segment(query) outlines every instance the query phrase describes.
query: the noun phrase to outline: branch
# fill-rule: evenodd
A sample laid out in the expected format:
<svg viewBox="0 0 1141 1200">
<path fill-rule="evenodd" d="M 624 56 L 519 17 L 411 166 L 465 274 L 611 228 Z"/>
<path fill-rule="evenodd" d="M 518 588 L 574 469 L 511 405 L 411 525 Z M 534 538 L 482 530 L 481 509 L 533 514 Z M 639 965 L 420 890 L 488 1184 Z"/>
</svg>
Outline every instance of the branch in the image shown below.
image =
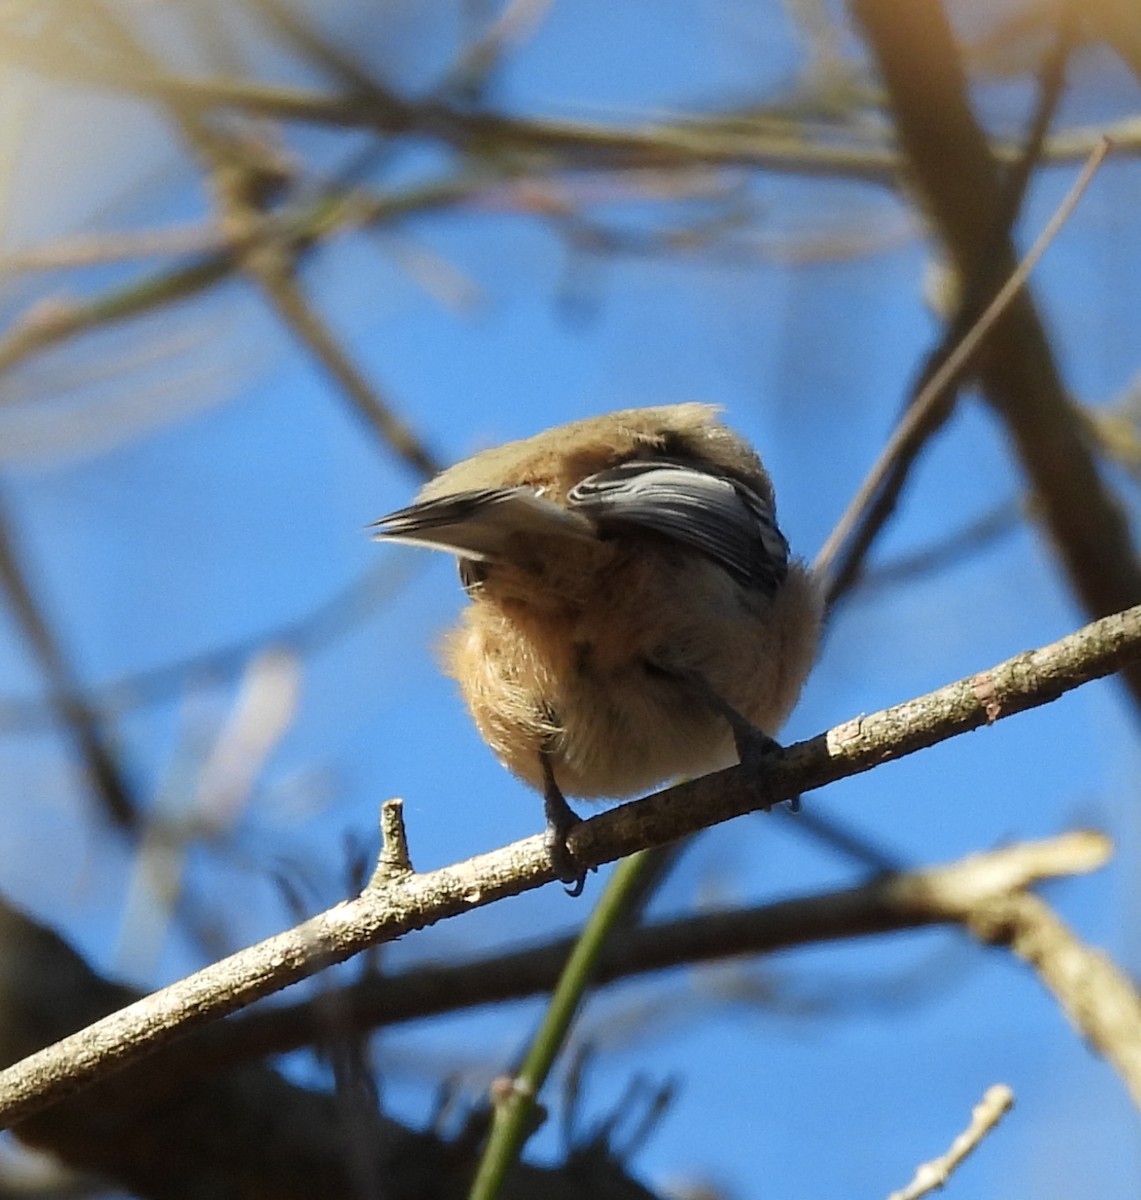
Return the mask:
<svg viewBox="0 0 1141 1200">
<path fill-rule="evenodd" d="M 218 248 L 172 269 L 146 273 L 124 285 L 112 287 L 88 300 L 44 301 L 30 309 L 0 337 L 0 372 L 10 369 L 27 358 L 69 338 L 110 323 L 138 316 L 172 303 L 189 299 L 228 278 L 240 268 L 242 254 L 270 241 L 300 257 L 334 233 L 366 226 L 381 225 L 412 215 L 488 198 L 523 207 L 527 201 L 530 182 L 480 178 L 470 174 L 381 193 L 353 192 L 323 196 L 314 202 L 267 214 L 241 237 L 233 231 L 217 231 Z M 535 183 L 539 196 L 549 171 Z M 18 260 L 12 269 L 24 269 Z"/>
<path fill-rule="evenodd" d="M 944 1187 L 953 1171 L 971 1154 L 1013 1106 L 1014 1094 L 1007 1085 L 997 1084 L 988 1089 L 980 1102 L 973 1110 L 968 1128 L 955 1139 L 948 1151 L 937 1159 L 921 1164 L 908 1186 L 891 1194 L 887 1200 L 916 1200 Z"/>
<path fill-rule="evenodd" d="M 62 645 L 28 579 L 5 505 L 0 501 L 0 589 L 11 610 L 13 618 L 47 682 L 49 705 L 59 721 L 66 727 L 84 765 L 89 782 L 106 816 L 119 828 L 128 831 L 137 829 L 138 807 L 126 775 L 96 710 L 87 702 Z"/>
<path fill-rule="evenodd" d="M 1105 863 L 1111 847 L 1102 834 L 1080 831 L 1040 841 L 1022 843 L 950 863 L 887 876 L 857 887 L 797 897 L 754 907 L 696 914 L 629 928 L 615 934 L 594 979 L 599 984 L 684 966 L 777 952 L 802 946 L 960 922 L 964 912 L 1039 881 L 1093 871 Z M 426 965 L 383 976 L 372 976 L 322 995 L 319 1001 L 260 1008 L 204 1031 L 162 1054 L 169 1075 L 208 1074 L 230 1064 L 303 1048 L 318 1043 L 326 1031 L 326 1006 L 333 1005 L 349 1034 L 550 993 L 577 941 L 575 934 L 513 951 L 494 953 L 460 962 Z"/>
<path fill-rule="evenodd" d="M 1087 613 L 1094 617 L 1126 608 L 1141 600 L 1141 566 L 1123 510 L 1100 478 L 1080 416 L 1064 387 L 1047 336 L 1029 293 L 1017 294 L 991 334 L 989 344 L 978 365 L 978 376 L 985 398 L 1002 418 L 1033 490 L 1067 580 Z M 985 136 L 970 110 L 963 68 L 940 0 L 853 0 L 852 9 L 875 55 L 890 96 L 900 138 L 917 189 L 949 259 L 960 278 L 970 278 L 971 267 L 988 248 L 1001 202 L 999 174 Z M 1003 277 L 1014 269 L 1014 251 L 1007 238 L 994 255 L 996 272 Z M 1133 666 L 1123 673 L 1136 703 L 1141 705 L 1141 667 Z"/>
<path fill-rule="evenodd" d="M 326 323 L 306 300 L 295 278 L 295 264 L 288 253 L 268 247 L 264 251 L 247 257 L 247 271 L 260 287 L 265 298 L 285 326 L 337 384 L 373 436 L 397 455 L 424 480 L 441 471 L 443 465 L 370 382 L 342 346 Z"/>
<path fill-rule="evenodd" d="M 803 117 L 770 115 L 761 126 L 751 126 L 733 112 L 690 120 L 622 126 L 570 120 L 520 118 L 482 111 L 472 112 L 437 101 L 411 103 L 387 93 L 383 101 L 354 91 L 340 93 L 215 76 L 179 75 L 166 70 L 114 69 L 6 27 L 0 42 L 0 58 L 60 80 L 186 104 L 202 109 L 237 109 L 253 116 L 336 127 L 369 129 L 384 135 L 427 135 L 476 156 L 491 151 L 543 158 L 558 154 L 565 168 L 719 165 L 751 166 L 808 177 L 843 177 L 896 186 L 902 164 L 895 144 L 859 129 L 843 130 L 843 142 L 813 141 Z M 1042 161 L 1081 163 L 1102 137 L 1109 136 L 1124 154 L 1141 154 L 1141 122 L 1131 118 L 1094 130 L 1076 129 L 1047 140 Z M 1019 145 L 999 140 L 991 147 L 997 162 L 1015 164 L 1021 156 Z M 773 133 L 773 125 L 783 123 L 788 131 Z M 823 129 L 834 137 L 834 124 Z"/>
<path fill-rule="evenodd" d="M 1008 243 L 1020 213 L 1031 176 L 1041 158 L 1043 145 L 1061 97 L 1074 38 L 1075 8 L 1070 2 L 1060 17 L 1055 45 L 1040 67 L 1039 95 L 1021 159 L 1008 170 L 996 212 L 994 227 L 960 287 L 956 309 L 926 361 L 901 420 L 879 460 L 817 557 L 815 568 L 823 577 L 829 610 L 859 576 L 872 544 L 892 515 L 918 457 L 953 414 L 968 365 L 995 324 L 1072 212 L 1107 153 L 1107 141 L 1093 151 L 1077 182 L 1008 280 L 995 272 L 995 250 Z M 842 547 L 845 553 L 838 566 L 832 565 Z"/>
<path fill-rule="evenodd" d="M 474 1168 L 478 1136 L 446 1135 L 441 1125 L 412 1129 L 372 1110 L 356 1110 L 348 1120 L 342 1099 L 322 1089 L 300 1087 L 264 1064 L 247 1064 L 209 1073 L 169 1069 L 168 1057 L 160 1054 L 21 1124 L 18 1139 L 76 1170 L 97 1175 L 103 1187 L 148 1200 L 256 1200 L 312 1200 L 316 1197 L 382 1197 L 386 1200 L 465 1200 L 467 1174 Z M 138 992 L 100 977 L 62 938 L 0 901 L 0 968 L 4 1001 L 0 1032 L 0 1062 L 28 1052 L 138 998 Z M 501 1200 L 654 1200 L 634 1183 L 615 1155 L 588 1153 L 586 1164 L 580 1151 L 551 1169 L 519 1164 L 506 1183 Z M 4 1200 L 32 1195 L 0 1186 Z M 362 1174 L 376 1183 L 370 1190 L 361 1189 Z"/>
<path fill-rule="evenodd" d="M 1092 1048 L 1110 1062 L 1124 1080 L 1136 1107 L 1141 1111 L 1141 997 L 1136 986 L 1107 956 L 1084 945 L 1056 914 L 1039 897 L 1019 892 L 978 907 L 967 915 L 965 923 L 982 942 L 1006 946 L 1037 972 L 1041 982 L 1058 1002 L 1075 1030 L 1088 1041 Z"/>
<path fill-rule="evenodd" d="M 423 874 L 404 873 L 287 931 L 237 953 L 98 1022 L 0 1073 L 0 1118 L 10 1124 L 190 1031 L 366 949 L 458 914 L 542 886 L 556 878 L 541 834 L 464 862 Z M 575 826 L 568 846 L 580 867 L 591 868 L 649 846 L 661 845 L 747 812 L 764 808 L 1052 700 L 1087 681 L 1111 673 L 1141 655 L 1141 606 L 1092 624 L 1048 646 L 1019 654 L 999 665 L 892 708 L 857 718 L 790 748 L 757 779 L 736 766 L 623 805 Z"/>
<path fill-rule="evenodd" d="M 441 465 L 364 377 L 325 324 L 305 300 L 294 279 L 297 254 L 290 240 L 255 239 L 281 181 L 275 172 L 267 178 L 263 164 L 251 159 L 240 140 L 218 131 L 202 119 L 198 110 L 177 99 L 169 98 L 162 105 L 205 168 L 219 208 L 222 227 L 234 230 L 248 248 L 237 255 L 237 264 L 260 289 L 291 332 L 312 353 L 345 393 L 374 436 L 426 479 L 439 471 Z M 114 61 L 125 69 L 159 70 L 160 65 L 115 13 L 97 6 L 93 11 L 117 53 Z M 387 104 L 387 95 L 378 89 L 368 94 L 374 103 Z"/>
</svg>

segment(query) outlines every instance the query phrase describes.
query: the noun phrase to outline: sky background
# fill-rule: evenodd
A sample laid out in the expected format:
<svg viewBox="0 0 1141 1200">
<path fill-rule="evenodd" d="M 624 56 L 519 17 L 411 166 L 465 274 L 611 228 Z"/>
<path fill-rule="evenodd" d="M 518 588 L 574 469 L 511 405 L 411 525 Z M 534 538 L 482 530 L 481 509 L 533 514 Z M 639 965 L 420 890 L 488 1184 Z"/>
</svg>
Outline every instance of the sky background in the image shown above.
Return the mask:
<svg viewBox="0 0 1141 1200">
<path fill-rule="evenodd" d="M 193 805 L 215 740 L 240 696 L 254 648 L 274 646 L 336 596 L 370 579 L 371 600 L 320 625 L 293 666 L 299 698 L 287 732 L 232 815 L 228 838 L 188 849 L 179 919 L 150 941 L 131 854 L 102 828 L 58 733 L 35 717 L 43 683 L 9 616 L 0 612 L 0 889 L 61 932 L 101 970 L 150 989 L 293 922 L 280 877 L 312 912 L 346 893 L 346 846 L 374 849 L 379 802 L 403 796 L 415 866 L 428 870 L 538 832 L 542 802 L 498 767 L 435 664 L 434 647 L 463 602 L 451 560 L 369 542 L 365 525 L 411 499 L 419 480 L 374 440 L 246 282 L 235 279 L 204 299 L 100 332 L 29 361 L 0 380 L 0 487 L 33 581 L 83 680 L 97 691 L 140 672 L 165 671 L 114 714 L 116 740 L 141 795 L 168 815 Z M 811 560 L 879 450 L 940 327 L 923 298 L 932 255 L 913 208 L 881 184 L 726 171 L 751 218 L 721 250 L 594 257 L 570 251 L 550 221 L 489 202 L 416 217 L 388 230 L 343 235 L 306 262 L 304 287 L 366 374 L 444 462 L 556 423 L 632 405 L 708 400 L 760 450 L 776 482 L 780 522 L 796 553 Z M 672 1105 L 633 1166 L 653 1188 L 703 1180 L 739 1198 L 884 1196 L 951 1141 L 988 1085 L 1010 1083 L 1017 1107 L 949 1187 L 956 1200 L 1010 1196 L 1133 1198 L 1141 1172 L 1137 1117 L 1111 1068 L 1085 1049 L 1028 970 L 953 933 L 933 930 L 625 983 L 591 1000 L 578 1032 L 599 1048 L 580 1107 L 585 1124 L 608 1116 L 633 1077 L 678 1083 Z M 853 826 L 912 866 L 1081 826 L 1105 829 L 1119 849 L 1109 869 L 1043 889 L 1069 923 L 1134 973 L 1141 967 L 1137 716 L 1116 683 L 1104 680 L 1047 706 L 806 797 L 805 805 Z M 779 3 L 583 3 L 555 3 L 502 69 L 490 96 L 505 111 L 621 122 L 810 96 L 804 35 Z M 856 593 L 839 611 L 783 741 L 796 741 L 1055 639 L 1085 622 L 1036 531 L 1021 519 L 966 560 L 897 585 Z M 68 235 L 201 220 L 209 210 L 199 175 L 169 130 L 140 103 L 6 72 L 2 238 L 6 252 Z M 1033 279 L 1066 383 L 1083 403 L 1112 404 L 1135 380 L 1141 300 L 1141 166 L 1123 156 L 1105 165 Z M 708 831 L 690 848 L 652 908 L 657 916 L 841 887 L 861 875 L 780 813 Z M 996 419 L 969 393 L 923 458 L 872 563 L 890 563 L 1023 496 Z M 457 1070 L 472 1098 L 513 1059 L 542 1009 L 527 1002 L 383 1031 L 374 1042 L 390 1111 L 411 1123 L 426 1120 L 441 1076 Z M 426 91 L 452 63 L 464 26 L 447 4 L 339 3 L 322 6 L 322 25 L 404 91 Z M 391 969 L 575 928 L 603 886 L 603 871 L 576 902 L 554 886 L 445 923 L 383 950 Z M 1079 51 L 1059 125 L 1090 124 L 1138 112 L 1138 85 L 1106 51 Z M 94 295 L 135 275 L 137 263 L 0 278 L 0 313 L 6 324 L 44 297 Z M 1021 130 L 1035 95 L 1023 78 L 979 77 L 975 101 L 994 132 Z M 367 181 L 386 189 L 441 177 L 450 165 L 432 146 L 394 147 Z M 359 134 L 291 130 L 282 152 L 331 172 L 359 149 Z M 609 202 L 591 212 L 634 236 L 703 211 L 696 200 L 683 206 Z M 1037 173 L 1019 232 L 1028 246 L 1074 180 L 1075 167 Z M 248 64 L 268 78 L 311 84 L 292 60 L 249 43 Z M 529 1147 L 538 1159 L 558 1154 L 556 1120 Z M 1122 471 L 1105 468 L 1135 515 L 1138 492 Z M 983 5 L 956 6 L 963 30 L 984 27 Z M 152 15 L 147 34 L 169 48 L 172 27 Z M 850 33 L 841 42 L 853 72 L 862 52 Z"/>
</svg>

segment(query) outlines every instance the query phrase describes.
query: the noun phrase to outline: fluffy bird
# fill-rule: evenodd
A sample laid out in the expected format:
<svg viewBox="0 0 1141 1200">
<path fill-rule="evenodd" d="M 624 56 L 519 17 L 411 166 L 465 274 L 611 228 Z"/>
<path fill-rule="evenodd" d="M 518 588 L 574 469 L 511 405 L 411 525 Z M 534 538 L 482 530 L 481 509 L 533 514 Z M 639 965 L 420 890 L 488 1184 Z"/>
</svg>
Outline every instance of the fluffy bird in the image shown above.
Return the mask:
<svg viewBox="0 0 1141 1200">
<path fill-rule="evenodd" d="M 754 765 L 775 746 L 772 737 L 793 707 L 815 656 L 821 618 L 821 596 L 807 567 L 793 558 L 777 524 L 772 483 L 759 457 L 745 441 L 722 424 L 711 406 L 693 403 L 622 411 L 557 427 L 478 454 L 440 473 L 421 490 L 414 504 L 376 522 L 376 537 L 454 553 L 470 603 L 443 647 L 446 670 L 457 680 L 480 733 L 505 767 L 543 793 L 552 861 L 566 882 L 583 881 L 566 846 L 566 832 L 578 820 L 564 796 L 620 798 L 642 791 L 676 776 L 703 774 L 744 760 Z"/>
</svg>

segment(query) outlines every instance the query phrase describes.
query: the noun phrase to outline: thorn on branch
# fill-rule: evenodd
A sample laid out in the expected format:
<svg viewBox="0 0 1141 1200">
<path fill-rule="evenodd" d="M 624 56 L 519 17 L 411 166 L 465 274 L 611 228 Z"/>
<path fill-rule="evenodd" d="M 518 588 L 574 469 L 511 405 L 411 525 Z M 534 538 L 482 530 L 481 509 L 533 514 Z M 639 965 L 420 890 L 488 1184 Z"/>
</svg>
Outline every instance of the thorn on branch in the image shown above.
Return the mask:
<svg viewBox="0 0 1141 1200">
<path fill-rule="evenodd" d="M 380 826 L 382 845 L 378 856 L 377 865 L 366 887 L 366 891 L 382 887 L 394 880 L 414 873 L 408 848 L 406 831 L 403 818 L 403 801 L 397 797 L 382 803 L 380 814 Z"/>
</svg>

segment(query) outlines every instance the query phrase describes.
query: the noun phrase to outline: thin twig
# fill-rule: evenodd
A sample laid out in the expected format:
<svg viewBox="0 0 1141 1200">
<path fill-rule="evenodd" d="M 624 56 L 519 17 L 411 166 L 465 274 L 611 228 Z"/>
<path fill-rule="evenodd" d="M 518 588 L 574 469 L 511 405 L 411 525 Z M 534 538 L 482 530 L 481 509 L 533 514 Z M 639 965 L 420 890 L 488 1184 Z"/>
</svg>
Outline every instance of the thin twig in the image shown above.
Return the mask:
<svg viewBox="0 0 1141 1200">
<path fill-rule="evenodd" d="M 995 270 L 1004 262 L 1003 248 L 1008 244 L 1034 169 L 1040 162 L 1046 138 L 1064 89 L 1066 69 L 1073 48 L 1077 10 L 1073 0 L 1065 0 L 1053 48 L 1041 66 L 1038 102 L 1032 116 L 1021 157 L 1007 172 L 989 236 L 980 248 L 961 293 L 953 319 L 948 322 L 935 348 L 931 351 L 908 402 L 909 409 L 923 401 L 932 377 L 947 364 L 1004 280 Z M 899 445 L 875 492 L 868 499 L 829 569 L 828 604 L 830 608 L 855 582 L 873 542 L 892 515 L 919 454 L 952 415 L 964 370 L 958 371 L 924 404 L 922 418 L 911 424 L 908 435 Z"/>
<path fill-rule="evenodd" d="M 1014 1093 L 1006 1084 L 996 1084 L 989 1088 L 972 1112 L 969 1127 L 957 1136 L 946 1153 L 919 1166 L 912 1181 L 904 1188 L 891 1193 L 887 1200 L 916 1200 L 944 1187 L 953 1172 L 982 1142 L 1014 1104 Z"/>
<path fill-rule="evenodd" d="M 931 409 L 940 402 L 946 389 L 953 386 L 1027 280 L 1034 268 L 1078 204 L 1111 148 L 1109 142 L 1103 140 L 1091 155 L 1077 179 L 1030 249 L 973 325 L 926 383 L 906 412 L 816 558 L 814 569 L 824 581 L 829 601 L 834 599 L 836 580 L 833 575 L 833 565 L 840 548 L 858 524 L 863 513 L 876 496 L 900 455 L 910 443 L 915 431 L 924 425 Z"/>
<path fill-rule="evenodd" d="M 327 325 L 304 297 L 291 268 L 274 255 L 276 262 L 269 261 L 269 256 L 259 256 L 259 265 L 252 267 L 268 301 L 293 334 L 312 354 L 351 400 L 355 410 L 371 431 L 422 478 L 429 478 L 440 471 L 443 464 L 421 441 L 368 381 L 340 344 Z"/>
<path fill-rule="evenodd" d="M 84 764 L 89 781 L 107 816 L 121 829 L 134 830 L 138 817 L 138 806 L 124 770 L 96 712 L 85 698 L 62 646 L 26 575 L 11 526 L 11 518 L 0 502 L 0 586 L 12 614 L 47 681 L 49 704 L 60 722 L 67 728 Z"/>
</svg>

